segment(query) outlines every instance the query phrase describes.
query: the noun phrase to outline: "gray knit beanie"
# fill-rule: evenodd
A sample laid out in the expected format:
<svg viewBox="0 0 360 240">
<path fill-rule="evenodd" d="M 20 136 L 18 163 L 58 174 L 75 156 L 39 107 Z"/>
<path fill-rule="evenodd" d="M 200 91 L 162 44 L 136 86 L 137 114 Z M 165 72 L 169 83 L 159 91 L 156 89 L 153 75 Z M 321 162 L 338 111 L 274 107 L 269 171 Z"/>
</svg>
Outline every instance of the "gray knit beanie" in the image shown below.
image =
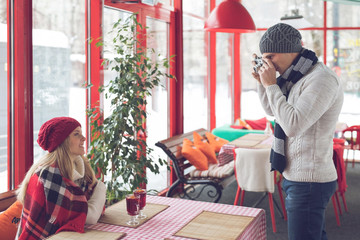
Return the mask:
<svg viewBox="0 0 360 240">
<path fill-rule="evenodd" d="M 302 48 L 301 39 L 302 38 L 300 33 L 298 30 L 287 24 L 282 23 L 278 23 L 267 30 L 262 37 L 259 44 L 261 54 L 266 53 L 285 53 L 300 52 Z"/>
</svg>

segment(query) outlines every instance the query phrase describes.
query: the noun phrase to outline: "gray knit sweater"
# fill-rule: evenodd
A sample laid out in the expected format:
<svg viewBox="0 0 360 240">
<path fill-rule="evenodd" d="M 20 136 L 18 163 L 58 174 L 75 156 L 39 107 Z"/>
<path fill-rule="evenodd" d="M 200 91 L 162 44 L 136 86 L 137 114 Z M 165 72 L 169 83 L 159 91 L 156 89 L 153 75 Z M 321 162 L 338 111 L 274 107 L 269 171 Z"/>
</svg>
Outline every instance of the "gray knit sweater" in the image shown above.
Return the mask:
<svg viewBox="0 0 360 240">
<path fill-rule="evenodd" d="M 337 120 L 343 104 L 343 90 L 339 79 L 331 70 L 322 63 L 317 63 L 310 71 L 291 88 L 287 102 L 278 85 L 272 85 L 265 88 L 259 84 L 258 89 L 259 98 L 266 113 L 271 116 L 274 116 L 276 120 L 281 126 L 287 136 L 285 142 L 285 152 L 287 160 L 286 167 L 282 175 L 288 180 L 302 182 L 327 182 L 336 180 L 337 176 L 333 161 L 333 137 Z"/>
</svg>

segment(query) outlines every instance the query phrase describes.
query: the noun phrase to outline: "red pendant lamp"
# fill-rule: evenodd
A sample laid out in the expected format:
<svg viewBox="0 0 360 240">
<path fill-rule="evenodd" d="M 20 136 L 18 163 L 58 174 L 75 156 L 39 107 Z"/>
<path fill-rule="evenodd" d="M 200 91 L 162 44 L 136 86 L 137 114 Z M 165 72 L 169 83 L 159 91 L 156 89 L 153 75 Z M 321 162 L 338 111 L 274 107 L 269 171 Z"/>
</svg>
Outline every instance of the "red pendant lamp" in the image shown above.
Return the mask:
<svg viewBox="0 0 360 240">
<path fill-rule="evenodd" d="M 204 28 L 206 31 L 223 32 L 229 32 L 233 33 L 235 32 L 239 33 L 252 32 L 256 31 L 256 28 L 252 18 L 249 13 L 243 5 L 237 0 L 225 0 L 214 8 L 207 20 L 206 20 Z"/>
</svg>

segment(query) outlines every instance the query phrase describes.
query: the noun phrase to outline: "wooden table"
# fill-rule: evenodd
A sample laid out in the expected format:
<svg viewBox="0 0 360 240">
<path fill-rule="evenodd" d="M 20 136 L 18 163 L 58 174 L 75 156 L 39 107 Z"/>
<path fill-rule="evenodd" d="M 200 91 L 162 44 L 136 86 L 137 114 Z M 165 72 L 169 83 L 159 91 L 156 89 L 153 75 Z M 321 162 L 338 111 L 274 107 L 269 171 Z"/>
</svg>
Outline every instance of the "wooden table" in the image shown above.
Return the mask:
<svg viewBox="0 0 360 240">
<path fill-rule="evenodd" d="M 195 218 L 204 212 L 228 214 L 233 215 L 239 215 L 251 217 L 251 221 L 242 232 L 237 239 L 247 239 L 251 240 L 256 239 L 266 239 L 266 224 L 265 211 L 262 209 L 252 208 L 215 203 L 196 201 L 174 198 L 153 196 L 147 195 L 147 201 L 148 203 L 169 205 L 169 207 L 159 213 L 141 225 L 136 228 L 100 223 L 93 225 L 86 226 L 87 229 L 93 229 L 102 231 L 117 232 L 122 232 L 127 234 L 121 239 L 180 239 L 188 239 L 190 238 L 174 236 L 181 229 Z"/>
</svg>

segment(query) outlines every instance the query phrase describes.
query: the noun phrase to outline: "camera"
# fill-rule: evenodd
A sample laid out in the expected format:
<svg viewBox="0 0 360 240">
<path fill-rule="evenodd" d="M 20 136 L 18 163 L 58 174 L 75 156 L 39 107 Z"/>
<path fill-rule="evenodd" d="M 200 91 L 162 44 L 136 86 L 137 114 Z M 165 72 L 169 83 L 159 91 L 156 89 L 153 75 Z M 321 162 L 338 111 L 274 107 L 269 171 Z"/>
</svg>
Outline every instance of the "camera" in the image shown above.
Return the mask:
<svg viewBox="0 0 360 240">
<path fill-rule="evenodd" d="M 261 57 L 255 57 L 254 61 L 256 65 L 253 67 L 253 68 L 256 74 L 258 72 L 258 68 L 259 68 L 263 65 L 263 61 Z"/>
</svg>

